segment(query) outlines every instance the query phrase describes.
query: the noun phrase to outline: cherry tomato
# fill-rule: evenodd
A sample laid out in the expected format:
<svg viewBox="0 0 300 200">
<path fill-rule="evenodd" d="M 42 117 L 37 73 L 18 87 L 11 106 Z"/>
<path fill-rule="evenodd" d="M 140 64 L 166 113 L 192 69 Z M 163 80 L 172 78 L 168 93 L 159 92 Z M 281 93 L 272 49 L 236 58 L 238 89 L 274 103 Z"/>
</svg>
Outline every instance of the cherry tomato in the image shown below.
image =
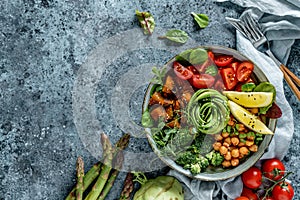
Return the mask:
<svg viewBox="0 0 300 200">
<path fill-rule="evenodd" d="M 238 197 L 234 200 L 248 200 L 250 199 L 244 196 L 239 196 L 241 197 Z"/>
<path fill-rule="evenodd" d="M 236 73 L 238 67 L 240 63 L 238 62 L 234 62 L 229 65 L 229 66 L 233 68 Z"/>
<path fill-rule="evenodd" d="M 250 189 L 246 187 L 243 187 L 243 190 L 241 195 L 249 198 L 249 200 L 258 200 L 258 196 Z"/>
<path fill-rule="evenodd" d="M 262 183 L 262 173 L 259 168 L 256 167 L 252 167 L 250 168 L 242 174 L 242 180 L 245 186 L 251 189 L 255 189 L 259 187 Z"/>
<path fill-rule="evenodd" d="M 265 198 L 263 199 L 264 198 L 260 198 L 260 200 L 274 200 L 274 198 L 270 196 Z"/>
<path fill-rule="evenodd" d="M 238 81 L 240 82 L 244 82 L 248 80 L 254 68 L 254 67 L 253 63 L 246 61 L 239 64 L 239 65 L 236 72 Z"/>
<path fill-rule="evenodd" d="M 262 171 L 265 177 L 269 178 L 273 180 L 278 180 L 284 176 L 285 167 L 283 163 L 278 159 L 276 158 L 272 158 L 274 159 L 269 159 L 264 162 L 262 166 Z"/>
<path fill-rule="evenodd" d="M 194 75 L 199 74 L 199 71 L 193 66 L 188 66 L 187 69 L 191 71 Z"/>
<path fill-rule="evenodd" d="M 220 72 L 221 75 L 225 86 L 227 90 L 232 90 L 235 86 L 237 84 L 237 80 L 235 74 L 233 70 L 234 69 L 229 67 L 227 68 L 221 69 Z"/>
<path fill-rule="evenodd" d="M 221 56 L 217 56 L 214 60 L 215 64 L 219 67 L 224 67 L 229 65 L 233 60 L 233 56 L 229 55 L 219 55 Z"/>
<path fill-rule="evenodd" d="M 273 188 L 272 195 L 273 199 L 274 197 L 274 200 L 292 200 L 294 195 L 294 191 L 291 185 L 287 182 L 282 182 L 278 184 Z"/>
<path fill-rule="evenodd" d="M 192 78 L 193 74 L 192 72 L 179 63 L 180 62 L 175 61 L 173 64 L 175 74 L 180 78 L 184 80 L 186 80 Z"/>
<path fill-rule="evenodd" d="M 212 87 L 213 83 L 214 85 L 215 78 L 213 76 L 206 74 L 203 74 L 199 75 L 193 75 L 192 81 L 192 85 L 196 88 L 200 89 L 201 88 L 208 88 Z"/>
</svg>

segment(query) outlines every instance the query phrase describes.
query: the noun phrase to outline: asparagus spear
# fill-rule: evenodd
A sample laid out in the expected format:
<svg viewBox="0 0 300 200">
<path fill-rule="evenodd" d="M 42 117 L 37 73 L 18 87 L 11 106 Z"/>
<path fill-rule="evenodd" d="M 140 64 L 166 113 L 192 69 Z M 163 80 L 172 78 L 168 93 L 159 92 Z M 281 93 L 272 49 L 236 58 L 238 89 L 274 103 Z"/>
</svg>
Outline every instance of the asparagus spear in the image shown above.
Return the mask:
<svg viewBox="0 0 300 200">
<path fill-rule="evenodd" d="M 119 200 L 130 200 L 130 196 L 132 191 L 133 191 L 134 186 L 133 179 L 133 174 L 130 172 L 128 172 L 125 179 L 124 184 L 124 186 L 122 192 L 121 192 Z"/>
<path fill-rule="evenodd" d="M 88 195 L 85 199 L 86 200 L 96 200 L 102 191 L 109 177 L 110 172 L 112 168 L 111 165 L 113 159 L 118 153 L 119 152 L 125 148 L 126 148 L 129 142 L 130 136 L 129 134 L 124 134 L 116 144 L 114 149 L 110 146 L 108 146 L 108 150 L 104 155 L 104 164 L 102 165 L 100 174 L 97 180 L 92 189 Z M 101 140 L 103 148 L 106 144 L 111 144 L 107 135 L 103 133 L 101 136 Z"/>
<path fill-rule="evenodd" d="M 76 200 L 82 200 L 84 186 L 82 185 L 84 185 L 83 181 L 84 175 L 84 163 L 81 157 L 78 157 L 76 166 L 77 176 L 76 193 Z"/>
<path fill-rule="evenodd" d="M 83 178 L 83 193 L 90 185 L 98 176 L 100 172 L 101 167 L 101 163 L 100 161 L 98 162 L 92 166 L 92 168 L 87 172 Z M 75 200 L 76 187 L 74 187 L 65 200 Z"/>
<path fill-rule="evenodd" d="M 104 200 L 107 195 L 112 187 L 114 182 L 116 179 L 122 166 L 124 160 L 124 156 L 122 151 L 119 151 L 115 158 L 114 159 L 114 166 L 113 164 L 114 169 L 113 169 L 111 174 L 104 187 L 104 188 L 101 193 L 98 199 L 99 200 Z"/>
</svg>

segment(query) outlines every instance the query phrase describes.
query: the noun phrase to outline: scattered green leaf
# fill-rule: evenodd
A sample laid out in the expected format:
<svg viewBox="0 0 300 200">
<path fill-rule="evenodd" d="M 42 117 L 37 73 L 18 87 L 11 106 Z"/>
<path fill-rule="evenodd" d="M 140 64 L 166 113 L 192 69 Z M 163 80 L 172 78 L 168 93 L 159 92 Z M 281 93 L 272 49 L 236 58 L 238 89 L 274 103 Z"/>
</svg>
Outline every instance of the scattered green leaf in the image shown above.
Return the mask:
<svg viewBox="0 0 300 200">
<path fill-rule="evenodd" d="M 252 92 L 253 90 L 256 86 L 254 83 L 245 83 L 247 84 L 243 84 L 241 87 L 242 92 Z"/>
<path fill-rule="evenodd" d="M 136 11 L 136 15 L 139 21 L 141 26 L 144 30 L 144 34 L 149 35 L 151 35 L 153 33 L 155 26 L 155 21 L 153 16 L 148 12 L 141 12 L 137 10 Z"/>
<path fill-rule="evenodd" d="M 195 22 L 196 21 L 200 28 L 204 28 L 208 26 L 209 22 L 209 17 L 205 14 L 197 14 L 193 12 L 191 13 L 194 18 Z"/>
<path fill-rule="evenodd" d="M 188 35 L 185 31 L 174 29 L 167 31 L 165 35 L 166 36 L 161 36 L 158 38 L 163 39 L 167 39 L 174 42 L 183 44 L 187 42 L 189 36 Z"/>
</svg>

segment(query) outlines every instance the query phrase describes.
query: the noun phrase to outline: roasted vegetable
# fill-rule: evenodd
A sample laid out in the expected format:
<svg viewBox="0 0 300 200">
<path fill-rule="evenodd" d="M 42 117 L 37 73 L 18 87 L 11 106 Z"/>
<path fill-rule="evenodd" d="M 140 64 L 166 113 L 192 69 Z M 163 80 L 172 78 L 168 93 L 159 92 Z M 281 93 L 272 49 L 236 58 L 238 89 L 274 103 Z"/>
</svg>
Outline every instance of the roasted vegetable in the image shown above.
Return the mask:
<svg viewBox="0 0 300 200">
<path fill-rule="evenodd" d="M 183 200 L 184 198 L 183 190 L 182 186 L 178 180 L 171 176 L 159 176 L 154 179 L 149 179 L 149 181 L 143 173 L 134 173 L 136 177 L 135 180 L 141 184 L 141 188 L 136 192 L 133 198 L 133 200 L 159 200 L 172 199 Z"/>
</svg>

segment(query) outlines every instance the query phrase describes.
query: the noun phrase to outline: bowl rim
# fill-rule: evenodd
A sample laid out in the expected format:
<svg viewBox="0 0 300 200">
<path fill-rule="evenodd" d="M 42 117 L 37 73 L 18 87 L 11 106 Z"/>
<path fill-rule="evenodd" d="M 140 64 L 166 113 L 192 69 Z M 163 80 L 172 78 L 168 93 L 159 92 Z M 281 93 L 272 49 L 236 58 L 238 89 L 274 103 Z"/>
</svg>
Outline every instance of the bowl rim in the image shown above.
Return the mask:
<svg viewBox="0 0 300 200">
<path fill-rule="evenodd" d="M 270 142 L 272 141 L 273 135 L 265 135 L 264 139 L 260 145 L 259 150 L 252 155 L 245 161 L 236 167 L 220 172 L 210 173 L 206 172 L 202 172 L 198 174 L 194 175 L 188 170 L 185 169 L 181 166 L 175 163 L 175 161 L 167 157 L 160 154 L 160 150 L 157 148 L 156 144 L 152 138 L 150 128 L 145 128 L 147 138 L 150 145 L 155 154 L 168 166 L 178 172 L 186 176 L 191 178 L 196 179 L 207 181 L 214 181 L 223 180 L 235 177 L 241 174 L 255 164 L 263 155 L 268 149 Z M 186 49 L 186 50 L 200 48 L 210 50 L 215 53 L 223 53 L 227 55 L 231 55 L 239 60 L 244 61 L 250 61 L 255 65 L 253 73 L 258 82 L 264 82 L 269 81 L 268 79 L 259 67 L 250 59 L 246 56 L 234 49 L 222 46 L 214 45 L 206 45 L 204 46 L 197 46 L 193 48 Z M 148 107 L 148 105 L 150 98 L 150 94 L 152 87 L 156 84 L 149 83 L 145 93 L 144 98 L 142 109 L 143 114 Z M 269 119 L 267 126 L 274 133 L 276 128 L 277 119 Z M 169 64 L 175 61 L 176 55 L 166 62 L 165 66 L 171 65 Z"/>
</svg>

